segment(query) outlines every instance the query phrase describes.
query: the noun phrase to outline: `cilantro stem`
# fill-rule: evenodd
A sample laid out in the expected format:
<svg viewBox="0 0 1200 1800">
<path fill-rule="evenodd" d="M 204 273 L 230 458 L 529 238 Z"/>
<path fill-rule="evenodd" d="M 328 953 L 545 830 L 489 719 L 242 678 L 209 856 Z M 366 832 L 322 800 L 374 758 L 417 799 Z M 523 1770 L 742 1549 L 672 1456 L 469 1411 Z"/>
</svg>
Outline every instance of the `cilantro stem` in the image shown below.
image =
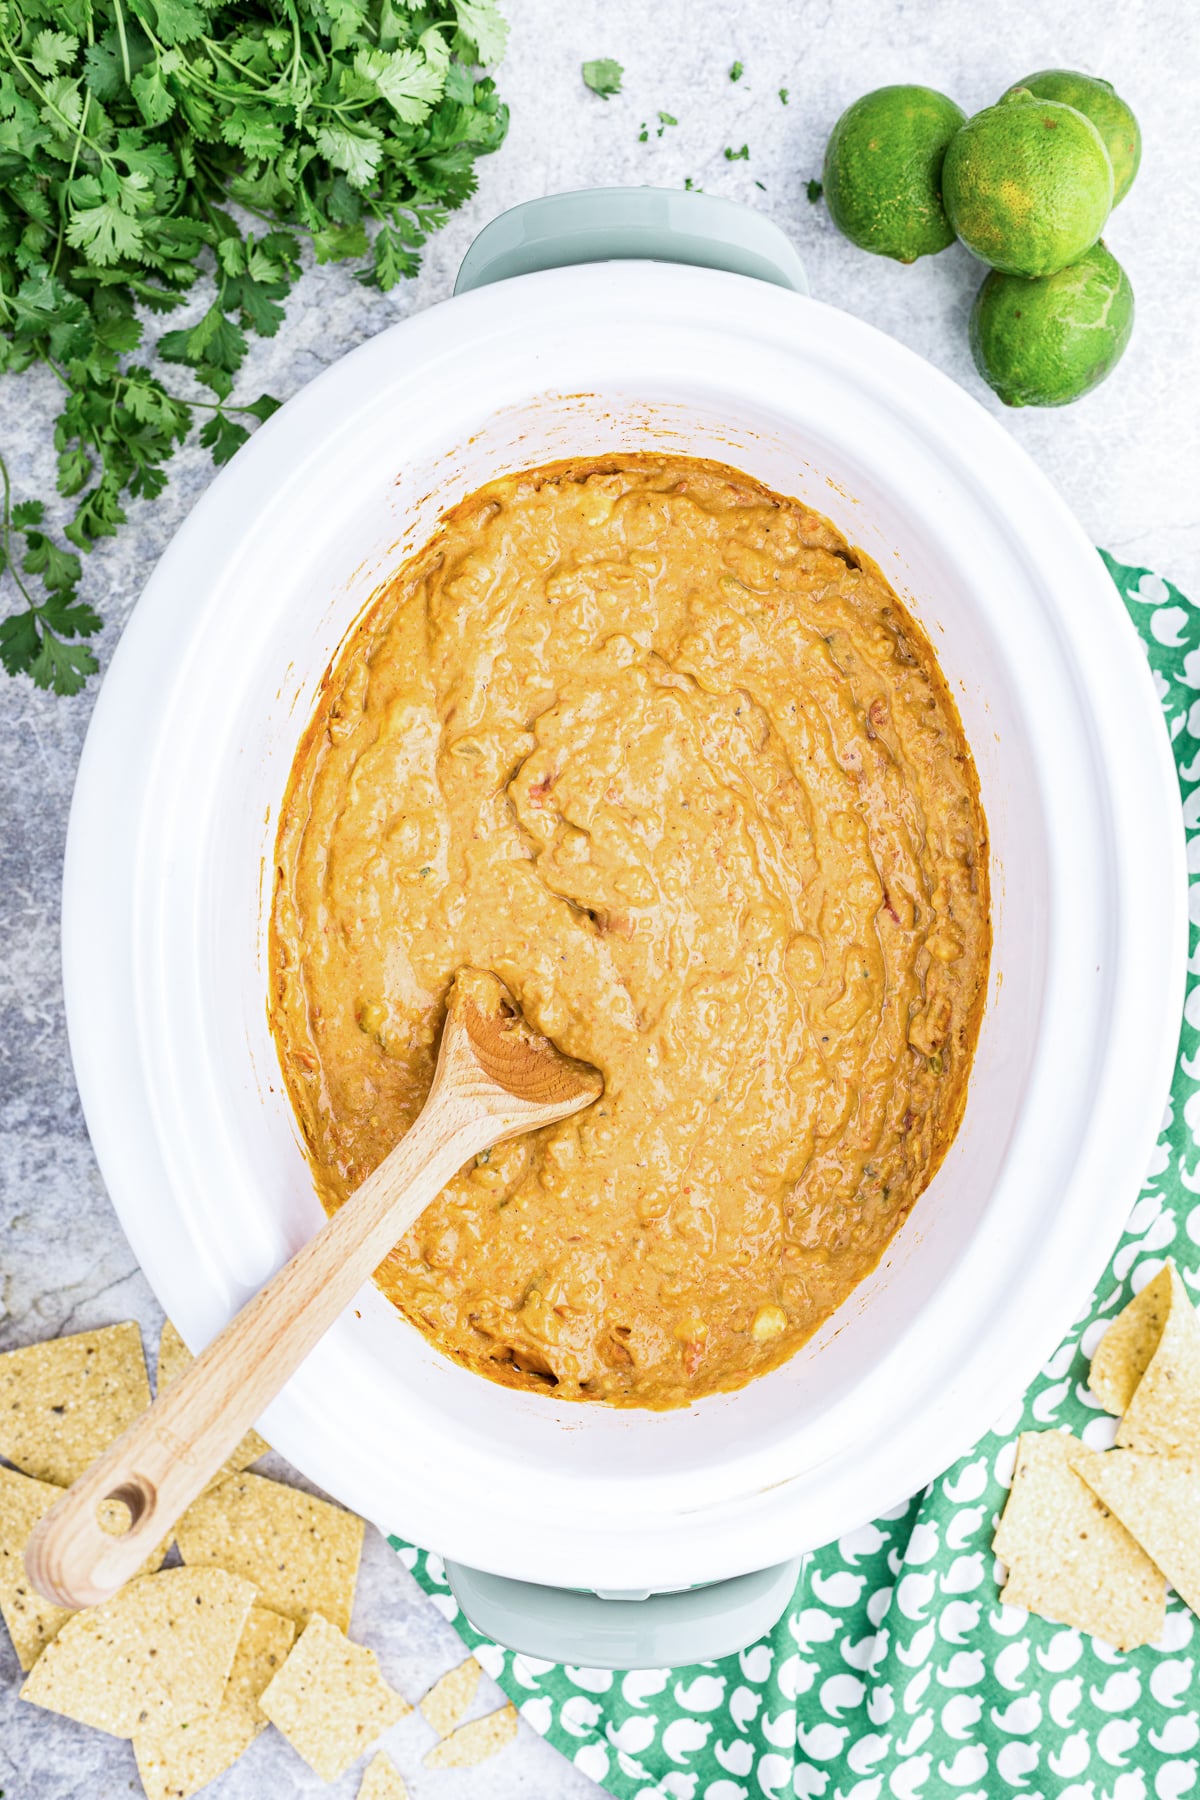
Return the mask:
<svg viewBox="0 0 1200 1800">
<path fill-rule="evenodd" d="M 3 483 L 3 516 L 0 531 L 2 535 L 3 563 L 8 569 L 19 592 L 26 602 L 27 609 L 38 615 L 41 610 L 22 581 L 12 543 L 11 488 L 9 473 L 5 459 L 0 452 L 0 477 Z"/>
<path fill-rule="evenodd" d="M 121 4 L 121 0 L 113 0 L 116 25 L 120 47 L 124 77 L 126 86 L 131 86 L 132 79 L 123 10 Z"/>
<path fill-rule="evenodd" d="M 66 180 L 59 197 L 59 226 L 50 270 L 51 278 L 56 275 L 65 239 L 67 220 L 68 195 L 75 173 L 92 97 L 89 90 L 85 98 Z"/>
</svg>

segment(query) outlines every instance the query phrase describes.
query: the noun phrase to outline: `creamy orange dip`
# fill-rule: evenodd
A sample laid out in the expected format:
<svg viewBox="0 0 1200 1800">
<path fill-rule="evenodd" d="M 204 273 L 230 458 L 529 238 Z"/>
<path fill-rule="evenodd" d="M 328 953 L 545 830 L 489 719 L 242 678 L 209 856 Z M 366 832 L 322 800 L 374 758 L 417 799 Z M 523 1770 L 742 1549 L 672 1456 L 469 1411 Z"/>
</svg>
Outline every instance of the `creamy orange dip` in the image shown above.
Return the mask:
<svg viewBox="0 0 1200 1800">
<path fill-rule="evenodd" d="M 729 469 L 678 457 L 617 456 L 505 477 L 464 501 L 373 604 L 338 655 L 295 761 L 280 824 L 271 956 L 273 1030 L 322 1201 L 332 1212 L 411 1125 L 429 1090 L 448 985 L 461 965 L 495 971 L 539 1031 L 604 1074 L 605 1095 L 583 1114 L 482 1155 L 444 1190 L 377 1272 L 382 1290 L 443 1352 L 492 1379 L 565 1397 L 664 1408 L 739 1385 L 790 1356 L 870 1271 L 940 1163 L 960 1120 L 986 986 L 990 945 L 986 830 L 971 753 L 929 643 L 892 591 L 823 518 Z"/>
</svg>

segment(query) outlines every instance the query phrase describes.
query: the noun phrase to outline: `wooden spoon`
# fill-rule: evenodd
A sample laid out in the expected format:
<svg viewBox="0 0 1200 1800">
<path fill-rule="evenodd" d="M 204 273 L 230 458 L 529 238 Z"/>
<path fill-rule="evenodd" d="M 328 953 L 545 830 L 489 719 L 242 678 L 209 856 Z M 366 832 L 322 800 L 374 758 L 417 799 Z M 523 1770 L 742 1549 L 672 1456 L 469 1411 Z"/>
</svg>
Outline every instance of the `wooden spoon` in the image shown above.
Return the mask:
<svg viewBox="0 0 1200 1800">
<path fill-rule="evenodd" d="M 574 1114 L 600 1096 L 604 1085 L 598 1071 L 564 1056 L 526 1024 L 512 998 L 493 974 L 462 969 L 453 984 L 433 1083 L 423 1111 L 401 1141 L 310 1242 L 295 1255 L 39 1522 L 25 1551 L 25 1569 L 37 1592 L 61 1606 L 78 1608 L 103 1602 L 132 1577 L 221 1465 L 243 1435 L 391 1249 L 449 1180 L 473 1156 L 496 1143 Z M 98 1507 L 105 1498 L 123 1501 L 132 1519 L 124 1535 L 112 1536 L 98 1523 Z"/>
</svg>

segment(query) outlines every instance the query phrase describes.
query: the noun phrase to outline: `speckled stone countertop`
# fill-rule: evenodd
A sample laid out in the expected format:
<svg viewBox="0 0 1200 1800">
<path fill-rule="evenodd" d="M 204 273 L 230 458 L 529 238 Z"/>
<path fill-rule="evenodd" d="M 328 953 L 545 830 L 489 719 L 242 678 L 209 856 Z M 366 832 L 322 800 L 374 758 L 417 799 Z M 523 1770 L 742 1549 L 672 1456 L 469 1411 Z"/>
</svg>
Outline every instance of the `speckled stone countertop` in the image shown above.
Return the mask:
<svg viewBox="0 0 1200 1800">
<path fill-rule="evenodd" d="M 1089 533 L 1123 560 L 1152 566 L 1200 598 L 1200 315 L 1194 303 L 1200 196 L 1195 176 L 1194 125 L 1200 109 L 1200 17 L 1191 0 L 1150 0 L 1119 8 L 1100 0 L 1059 8 L 1028 0 L 994 0 L 989 7 L 897 0 L 744 0 L 734 8 L 706 0 L 508 0 L 514 31 L 499 83 L 513 113 L 505 148 L 481 167 L 480 191 L 431 246 L 421 276 L 385 296 L 360 287 L 349 269 L 308 270 L 293 294 L 277 338 L 255 341 L 239 390 L 287 397 L 344 352 L 405 314 L 444 298 L 472 234 L 502 208 L 544 193 L 606 183 L 694 184 L 757 205 L 793 236 L 808 264 L 814 295 L 870 320 L 940 366 L 999 416 L 1061 490 Z M 889 81 L 920 80 L 948 91 L 971 113 L 1024 73 L 1050 65 L 1078 67 L 1113 79 L 1138 112 L 1147 142 L 1140 178 L 1105 235 L 1136 287 L 1138 320 L 1131 348 L 1111 381 L 1072 409 L 1007 413 L 973 374 L 965 322 L 982 271 L 959 246 L 907 269 L 854 251 L 805 195 L 834 118 L 858 94 Z M 0 678 L 0 1349 L 129 1317 L 139 1318 L 152 1356 L 162 1315 L 115 1220 L 88 1142 L 68 1059 L 59 976 L 58 917 L 62 851 L 73 777 L 97 684 L 70 701 Z M 140 1790 L 129 1746 L 18 1702 L 16 1659 L 0 1631 L 0 1789 L 8 1800 L 106 1800 Z M 413 1699 L 463 1654 L 456 1636 L 376 1533 L 369 1530 L 352 1633 L 377 1648 L 386 1675 Z M 152 565 L 213 473 L 206 453 L 190 447 L 177 456 L 163 497 L 133 506 L 130 524 L 89 559 L 83 591 L 108 620 L 99 651 L 105 663 Z M 430 1773 L 420 1763 L 431 1734 L 416 1714 L 386 1740 L 418 1800 L 578 1800 L 599 1790 L 523 1726 L 517 1743 L 477 1771 Z M 0 382 L 0 439 L 20 492 L 53 495 L 51 377 L 34 372 Z M 211 1791 L 218 1800 L 356 1793 L 357 1771 L 326 1788 L 271 1731 Z M 580 60 L 611 55 L 625 65 L 625 93 L 606 104 L 581 87 Z M 660 108 L 679 120 L 658 139 L 652 125 Z M 723 156 L 747 144 L 747 161 Z"/>
</svg>

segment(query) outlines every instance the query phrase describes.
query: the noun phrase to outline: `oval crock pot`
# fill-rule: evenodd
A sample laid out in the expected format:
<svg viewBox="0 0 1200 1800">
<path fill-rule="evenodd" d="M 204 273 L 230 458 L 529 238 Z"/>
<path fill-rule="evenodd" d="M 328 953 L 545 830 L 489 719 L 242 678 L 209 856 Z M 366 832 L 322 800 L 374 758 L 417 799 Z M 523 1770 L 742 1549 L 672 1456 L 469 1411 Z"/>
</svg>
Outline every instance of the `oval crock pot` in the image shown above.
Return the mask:
<svg viewBox="0 0 1200 1800">
<path fill-rule="evenodd" d="M 1138 1192 L 1169 1084 L 1182 996 L 1186 891 L 1176 777 L 1140 644 L 1098 556 L 1050 484 L 982 407 L 907 349 L 853 317 L 807 298 L 781 233 L 704 196 L 625 196 L 596 205 L 650 207 L 672 242 L 645 232 L 554 246 L 554 211 L 510 216 L 467 261 L 464 283 L 508 275 L 395 325 L 338 362 L 289 402 L 212 482 L 151 576 L 101 691 L 78 777 L 64 881 L 64 965 L 71 1046 L 89 1128 L 115 1207 L 152 1287 L 190 1345 L 201 1346 L 322 1221 L 267 1027 L 265 942 L 278 803 L 322 676 L 348 628 L 383 578 L 426 539 L 442 509 L 500 473 L 568 456 L 647 449 L 718 458 L 817 508 L 878 563 L 931 635 L 974 748 L 990 830 L 995 939 L 989 994 L 963 1126 L 942 1168 L 874 1272 L 799 1355 L 746 1388 L 666 1415 L 566 1403 L 493 1385 L 445 1360 L 369 1286 L 265 1414 L 262 1430 L 299 1468 L 356 1511 L 459 1562 L 524 1582 L 629 1594 L 713 1582 L 788 1560 L 910 1495 L 991 1426 L 1077 1316 Z M 695 240 L 716 232 L 715 269 L 646 259 L 545 267 L 582 254 L 699 257 Z"/>
</svg>

